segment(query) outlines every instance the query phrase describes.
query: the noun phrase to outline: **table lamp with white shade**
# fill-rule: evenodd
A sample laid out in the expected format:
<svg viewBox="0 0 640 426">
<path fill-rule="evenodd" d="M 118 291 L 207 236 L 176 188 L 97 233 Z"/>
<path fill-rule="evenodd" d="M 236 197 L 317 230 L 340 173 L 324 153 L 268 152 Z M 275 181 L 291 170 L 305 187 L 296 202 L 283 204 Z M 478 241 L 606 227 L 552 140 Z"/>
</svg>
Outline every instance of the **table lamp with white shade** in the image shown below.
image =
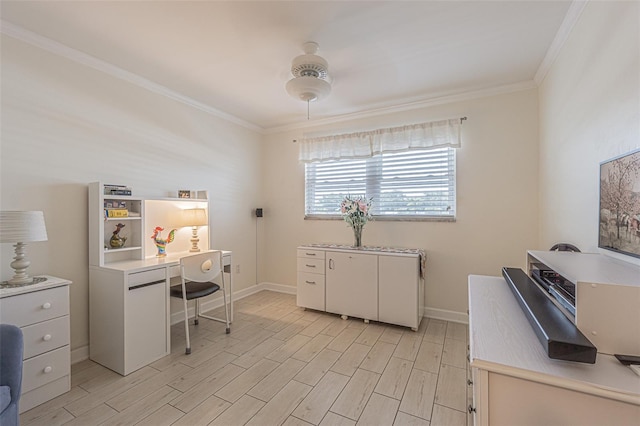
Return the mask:
<svg viewBox="0 0 640 426">
<path fill-rule="evenodd" d="M 192 235 L 191 242 L 192 246 L 189 252 L 198 252 L 201 250 L 198 246 L 199 241 L 198 234 L 198 227 L 208 225 L 206 210 L 203 208 L 194 208 L 192 209 L 187 209 L 183 210 L 182 214 L 183 226 L 192 226 Z"/>
<path fill-rule="evenodd" d="M 15 271 L 15 275 L 7 283 L 11 285 L 25 285 L 34 283 L 34 278 L 27 275 L 27 270 L 31 262 L 26 257 L 26 246 L 28 242 L 47 241 L 47 235 L 43 211 L 0 211 L 0 243 L 14 243 L 15 251 L 14 261 L 10 265 Z"/>
</svg>

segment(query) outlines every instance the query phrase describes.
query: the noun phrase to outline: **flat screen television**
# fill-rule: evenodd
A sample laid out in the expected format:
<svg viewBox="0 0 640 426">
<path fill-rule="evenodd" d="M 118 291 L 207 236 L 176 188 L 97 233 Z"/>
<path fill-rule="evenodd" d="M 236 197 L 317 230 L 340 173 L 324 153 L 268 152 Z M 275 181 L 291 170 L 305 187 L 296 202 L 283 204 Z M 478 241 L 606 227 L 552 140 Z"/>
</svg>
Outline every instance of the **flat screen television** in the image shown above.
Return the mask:
<svg viewBox="0 0 640 426">
<path fill-rule="evenodd" d="M 600 214 L 598 247 L 634 257 L 640 258 L 640 149 L 600 163 L 600 189 L 599 208 Z"/>
</svg>

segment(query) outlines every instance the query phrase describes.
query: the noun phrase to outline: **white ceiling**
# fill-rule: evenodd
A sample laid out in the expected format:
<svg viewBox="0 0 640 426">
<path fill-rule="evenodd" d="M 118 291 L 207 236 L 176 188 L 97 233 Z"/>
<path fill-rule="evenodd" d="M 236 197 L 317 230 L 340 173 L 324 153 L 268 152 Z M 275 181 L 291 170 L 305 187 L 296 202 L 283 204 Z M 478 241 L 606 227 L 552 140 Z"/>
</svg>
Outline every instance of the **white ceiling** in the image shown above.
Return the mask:
<svg viewBox="0 0 640 426">
<path fill-rule="evenodd" d="M 285 93 L 285 82 L 291 78 L 289 67 L 293 58 L 302 53 L 302 42 L 315 40 L 320 46 L 319 54 L 328 61 L 333 84 L 332 93 L 325 99 L 311 105 L 311 119 L 315 121 L 430 100 L 443 96 L 532 81 L 562 24 L 571 1 L 280 1 L 10 1 L 2 0 L 0 13 L 5 27 L 17 28 L 21 34 L 39 35 L 110 64 L 178 95 L 181 99 L 229 114 L 244 122 L 266 131 L 307 122 L 307 105 Z"/>
</svg>

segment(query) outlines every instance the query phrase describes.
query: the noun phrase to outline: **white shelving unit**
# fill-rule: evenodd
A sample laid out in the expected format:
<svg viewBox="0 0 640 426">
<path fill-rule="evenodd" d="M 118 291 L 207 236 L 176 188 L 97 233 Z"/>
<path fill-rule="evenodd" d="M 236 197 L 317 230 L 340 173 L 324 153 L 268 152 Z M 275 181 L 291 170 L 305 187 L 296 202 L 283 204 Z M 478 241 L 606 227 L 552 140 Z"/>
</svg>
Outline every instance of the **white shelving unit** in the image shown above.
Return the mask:
<svg viewBox="0 0 640 426">
<path fill-rule="evenodd" d="M 143 241 L 144 219 L 144 199 L 136 197 L 123 195 L 104 195 L 104 184 L 99 182 L 89 183 L 89 249 L 90 265 L 99 266 L 114 262 L 128 260 L 144 259 Z M 125 208 L 136 216 L 117 218 L 105 218 L 105 211 L 108 203 L 124 203 Z M 123 248 L 116 249 L 110 248 L 109 241 L 118 223 L 125 224 L 124 228 L 120 231 L 120 235 L 127 238 Z"/>
</svg>

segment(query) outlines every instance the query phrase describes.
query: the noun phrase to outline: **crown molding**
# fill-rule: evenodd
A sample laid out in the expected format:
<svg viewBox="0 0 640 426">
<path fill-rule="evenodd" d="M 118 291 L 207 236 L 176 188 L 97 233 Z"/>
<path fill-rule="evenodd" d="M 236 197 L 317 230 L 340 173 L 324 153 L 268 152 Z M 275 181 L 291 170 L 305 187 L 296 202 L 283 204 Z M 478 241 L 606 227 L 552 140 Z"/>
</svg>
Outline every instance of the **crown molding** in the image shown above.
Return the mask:
<svg viewBox="0 0 640 426">
<path fill-rule="evenodd" d="M 574 0 L 569 7 L 564 19 L 534 77 L 534 80 L 538 86 L 540 86 L 557 58 L 562 48 L 569 37 L 573 29 L 589 0 Z"/>
<path fill-rule="evenodd" d="M 183 95 L 164 86 L 90 55 L 72 48 L 7 21 L 0 19 L 0 32 L 8 36 L 70 60 L 97 70 L 160 95 L 192 107 L 263 135 L 302 129 L 395 113 L 463 101 L 537 88 L 538 84 L 533 80 L 511 84 L 484 88 L 474 88 L 443 93 L 433 95 L 426 99 L 409 101 L 395 105 L 358 111 L 327 118 L 267 128 L 262 127 Z M 562 26 L 568 21 L 567 17 L 571 14 L 576 14 L 571 27 L 572 27 L 587 1 L 574 1 Z M 583 4 L 578 13 L 570 13 L 574 8 L 574 4 Z M 555 38 L 552 46 L 556 43 Z"/>
<path fill-rule="evenodd" d="M 43 36 L 4 20 L 0 20 L 0 32 L 10 37 L 37 47 L 54 54 L 68 59 L 145 89 L 202 111 L 217 117 L 262 134 L 264 129 L 254 124 L 181 94 L 145 78 L 90 55 Z"/>
<path fill-rule="evenodd" d="M 367 110 L 350 113 L 324 119 L 313 120 L 305 122 L 263 129 L 265 134 L 272 134 L 315 127 L 325 125 L 367 118 L 430 107 L 481 98 L 494 96 L 537 88 L 538 87 L 533 80 L 529 80 L 517 83 L 486 88 L 473 89 L 451 93 L 445 93 L 422 100 L 403 103 L 398 105 Z"/>
</svg>

